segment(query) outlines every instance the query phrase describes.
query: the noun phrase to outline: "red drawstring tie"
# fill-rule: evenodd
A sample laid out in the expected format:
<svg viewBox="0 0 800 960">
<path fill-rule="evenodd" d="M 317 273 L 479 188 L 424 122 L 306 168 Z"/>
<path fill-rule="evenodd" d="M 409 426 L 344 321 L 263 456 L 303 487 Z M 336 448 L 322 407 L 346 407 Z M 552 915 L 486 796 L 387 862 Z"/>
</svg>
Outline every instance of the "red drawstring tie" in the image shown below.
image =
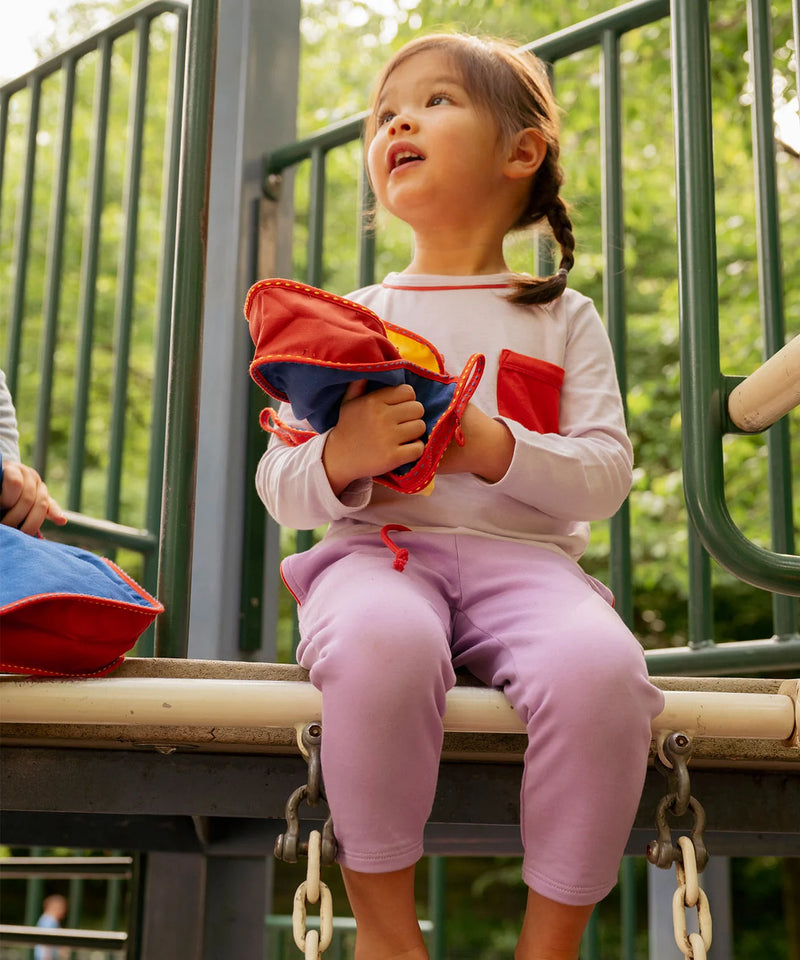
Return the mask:
<svg viewBox="0 0 800 960">
<path fill-rule="evenodd" d="M 463 447 L 465 444 L 465 438 L 461 424 L 461 418 L 456 418 L 454 433 L 454 438 L 456 443 L 459 447 Z"/>
<path fill-rule="evenodd" d="M 393 542 L 389 535 L 390 531 L 402 531 L 411 532 L 411 528 L 400 524 L 387 524 L 382 527 L 380 532 L 381 538 L 385 545 L 394 553 L 395 557 L 393 565 L 394 569 L 402 572 L 407 562 L 409 555 L 407 549 L 399 547 Z"/>
</svg>

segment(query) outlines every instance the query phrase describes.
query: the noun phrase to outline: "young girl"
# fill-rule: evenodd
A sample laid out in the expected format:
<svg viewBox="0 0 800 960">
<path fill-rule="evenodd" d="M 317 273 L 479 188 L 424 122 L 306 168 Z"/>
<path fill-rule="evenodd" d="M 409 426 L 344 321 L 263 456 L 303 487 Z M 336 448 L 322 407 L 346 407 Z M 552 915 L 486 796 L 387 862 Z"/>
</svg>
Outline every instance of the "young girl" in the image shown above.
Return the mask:
<svg viewBox="0 0 800 960">
<path fill-rule="evenodd" d="M 422 334 L 442 352 L 448 372 L 459 372 L 472 352 L 486 355 L 486 372 L 462 419 L 463 446 L 452 442 L 442 460 L 431 492 L 402 495 L 370 479 L 421 456 L 424 412 L 409 384 L 364 392 L 364 381 L 349 386 L 334 428 L 295 448 L 273 439 L 257 471 L 257 490 L 280 524 L 304 529 L 330 524 L 320 544 L 283 562 L 282 575 L 298 602 L 301 637 L 298 658 L 323 696 L 322 766 L 348 896 L 357 922 L 356 960 L 427 958 L 415 911 L 413 877 L 435 793 L 446 691 L 455 683 L 454 666 L 505 692 L 529 732 L 521 788 L 522 876 L 530 890 L 516 960 L 574 960 L 592 906 L 612 889 L 643 786 L 653 717 L 663 709 L 663 695 L 648 682 L 641 646 L 613 610 L 610 592 L 578 567 L 592 520 L 610 517 L 624 501 L 631 483 L 632 457 L 608 337 L 590 300 L 565 287 L 575 248 L 570 220 L 561 197 L 557 113 L 542 64 L 502 42 L 448 34 L 417 38 L 392 57 L 378 79 L 366 135 L 368 172 L 379 204 L 412 227 L 413 259 L 404 271 L 349 295 L 388 321 Z M 547 220 L 562 251 L 557 274 L 540 280 L 509 272 L 502 243 L 510 230 Z M 410 528 L 392 534 L 396 547 L 409 551 L 407 566 L 399 573 L 381 535 L 387 523 Z M 302 427 L 286 404 L 280 418 Z"/>
</svg>

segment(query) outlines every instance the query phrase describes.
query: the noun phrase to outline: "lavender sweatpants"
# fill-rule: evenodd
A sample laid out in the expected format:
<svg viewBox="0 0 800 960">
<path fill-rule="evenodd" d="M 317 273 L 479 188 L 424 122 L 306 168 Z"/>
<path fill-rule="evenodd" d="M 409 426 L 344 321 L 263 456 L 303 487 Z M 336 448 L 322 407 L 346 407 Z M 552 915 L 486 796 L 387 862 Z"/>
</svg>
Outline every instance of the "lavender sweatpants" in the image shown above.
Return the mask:
<svg viewBox="0 0 800 960">
<path fill-rule="evenodd" d="M 641 646 L 611 607 L 609 592 L 570 560 L 537 546 L 469 536 L 404 532 L 392 534 L 397 544 L 409 550 L 408 564 L 401 573 L 376 532 L 324 543 L 284 561 L 282 575 L 298 602 L 301 639 L 297 658 L 323 696 L 322 764 L 325 787 L 339 845 L 339 863 L 365 873 L 393 871 L 412 865 L 423 855 L 422 833 L 433 804 L 442 742 L 446 691 L 455 684 L 454 667 L 465 667 L 485 684 L 504 691 L 529 732 L 521 786 L 522 877 L 529 887 L 558 902 L 580 905 L 600 900 L 612 889 L 642 791 L 651 736 L 649 723 L 663 708 L 663 694 L 649 683 Z"/>
</svg>

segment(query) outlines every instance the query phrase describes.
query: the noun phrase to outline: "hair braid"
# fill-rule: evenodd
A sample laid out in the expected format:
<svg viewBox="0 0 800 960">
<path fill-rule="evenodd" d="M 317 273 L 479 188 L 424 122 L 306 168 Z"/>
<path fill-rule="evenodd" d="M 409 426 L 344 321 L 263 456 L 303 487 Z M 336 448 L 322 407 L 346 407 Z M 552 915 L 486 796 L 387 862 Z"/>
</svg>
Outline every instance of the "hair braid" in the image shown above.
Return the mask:
<svg viewBox="0 0 800 960">
<path fill-rule="evenodd" d="M 571 221 L 565 203 L 559 193 L 563 178 L 563 173 L 557 161 L 556 151 L 548 148 L 547 156 L 536 176 L 535 186 L 531 191 L 529 205 L 514 226 L 519 229 L 538 223 L 546 219 L 561 250 L 561 259 L 556 274 L 546 278 L 536 278 L 520 275 L 513 280 L 513 292 L 508 299 L 517 303 L 547 303 L 561 295 L 566 287 L 568 273 L 574 263 L 575 240 Z"/>
</svg>

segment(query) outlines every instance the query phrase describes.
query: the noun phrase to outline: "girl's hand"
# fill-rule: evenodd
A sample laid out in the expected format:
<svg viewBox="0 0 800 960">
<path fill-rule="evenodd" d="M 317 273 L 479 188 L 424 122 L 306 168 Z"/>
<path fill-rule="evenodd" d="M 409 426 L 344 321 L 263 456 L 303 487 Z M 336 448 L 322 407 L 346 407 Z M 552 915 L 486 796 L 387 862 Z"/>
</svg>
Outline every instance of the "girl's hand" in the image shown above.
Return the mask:
<svg viewBox="0 0 800 960">
<path fill-rule="evenodd" d="M 413 387 L 409 384 L 381 388 L 365 394 L 366 380 L 361 380 L 350 384 L 342 401 L 338 423 L 329 433 L 323 452 L 323 465 L 334 493 L 338 496 L 351 482 L 360 478 L 377 476 L 420 458 L 424 449 L 423 436 L 426 430 L 423 405 L 415 399 Z"/>
<path fill-rule="evenodd" d="M 499 481 L 506 473 L 513 457 L 515 442 L 514 437 L 504 424 L 490 417 L 470 402 L 462 415 L 461 426 L 464 437 L 464 446 L 459 446 L 455 440 L 451 441 L 440 462 L 437 472 L 442 474 L 459 473 L 472 473 L 492 483 Z"/>
<path fill-rule="evenodd" d="M 12 462 L 4 461 L 2 485 L 0 489 L 0 510 L 3 524 L 17 528 L 26 534 L 36 535 L 46 518 L 59 525 L 65 524 L 67 520 L 57 502 L 50 497 L 47 487 L 36 470 L 26 465 Z"/>
</svg>

